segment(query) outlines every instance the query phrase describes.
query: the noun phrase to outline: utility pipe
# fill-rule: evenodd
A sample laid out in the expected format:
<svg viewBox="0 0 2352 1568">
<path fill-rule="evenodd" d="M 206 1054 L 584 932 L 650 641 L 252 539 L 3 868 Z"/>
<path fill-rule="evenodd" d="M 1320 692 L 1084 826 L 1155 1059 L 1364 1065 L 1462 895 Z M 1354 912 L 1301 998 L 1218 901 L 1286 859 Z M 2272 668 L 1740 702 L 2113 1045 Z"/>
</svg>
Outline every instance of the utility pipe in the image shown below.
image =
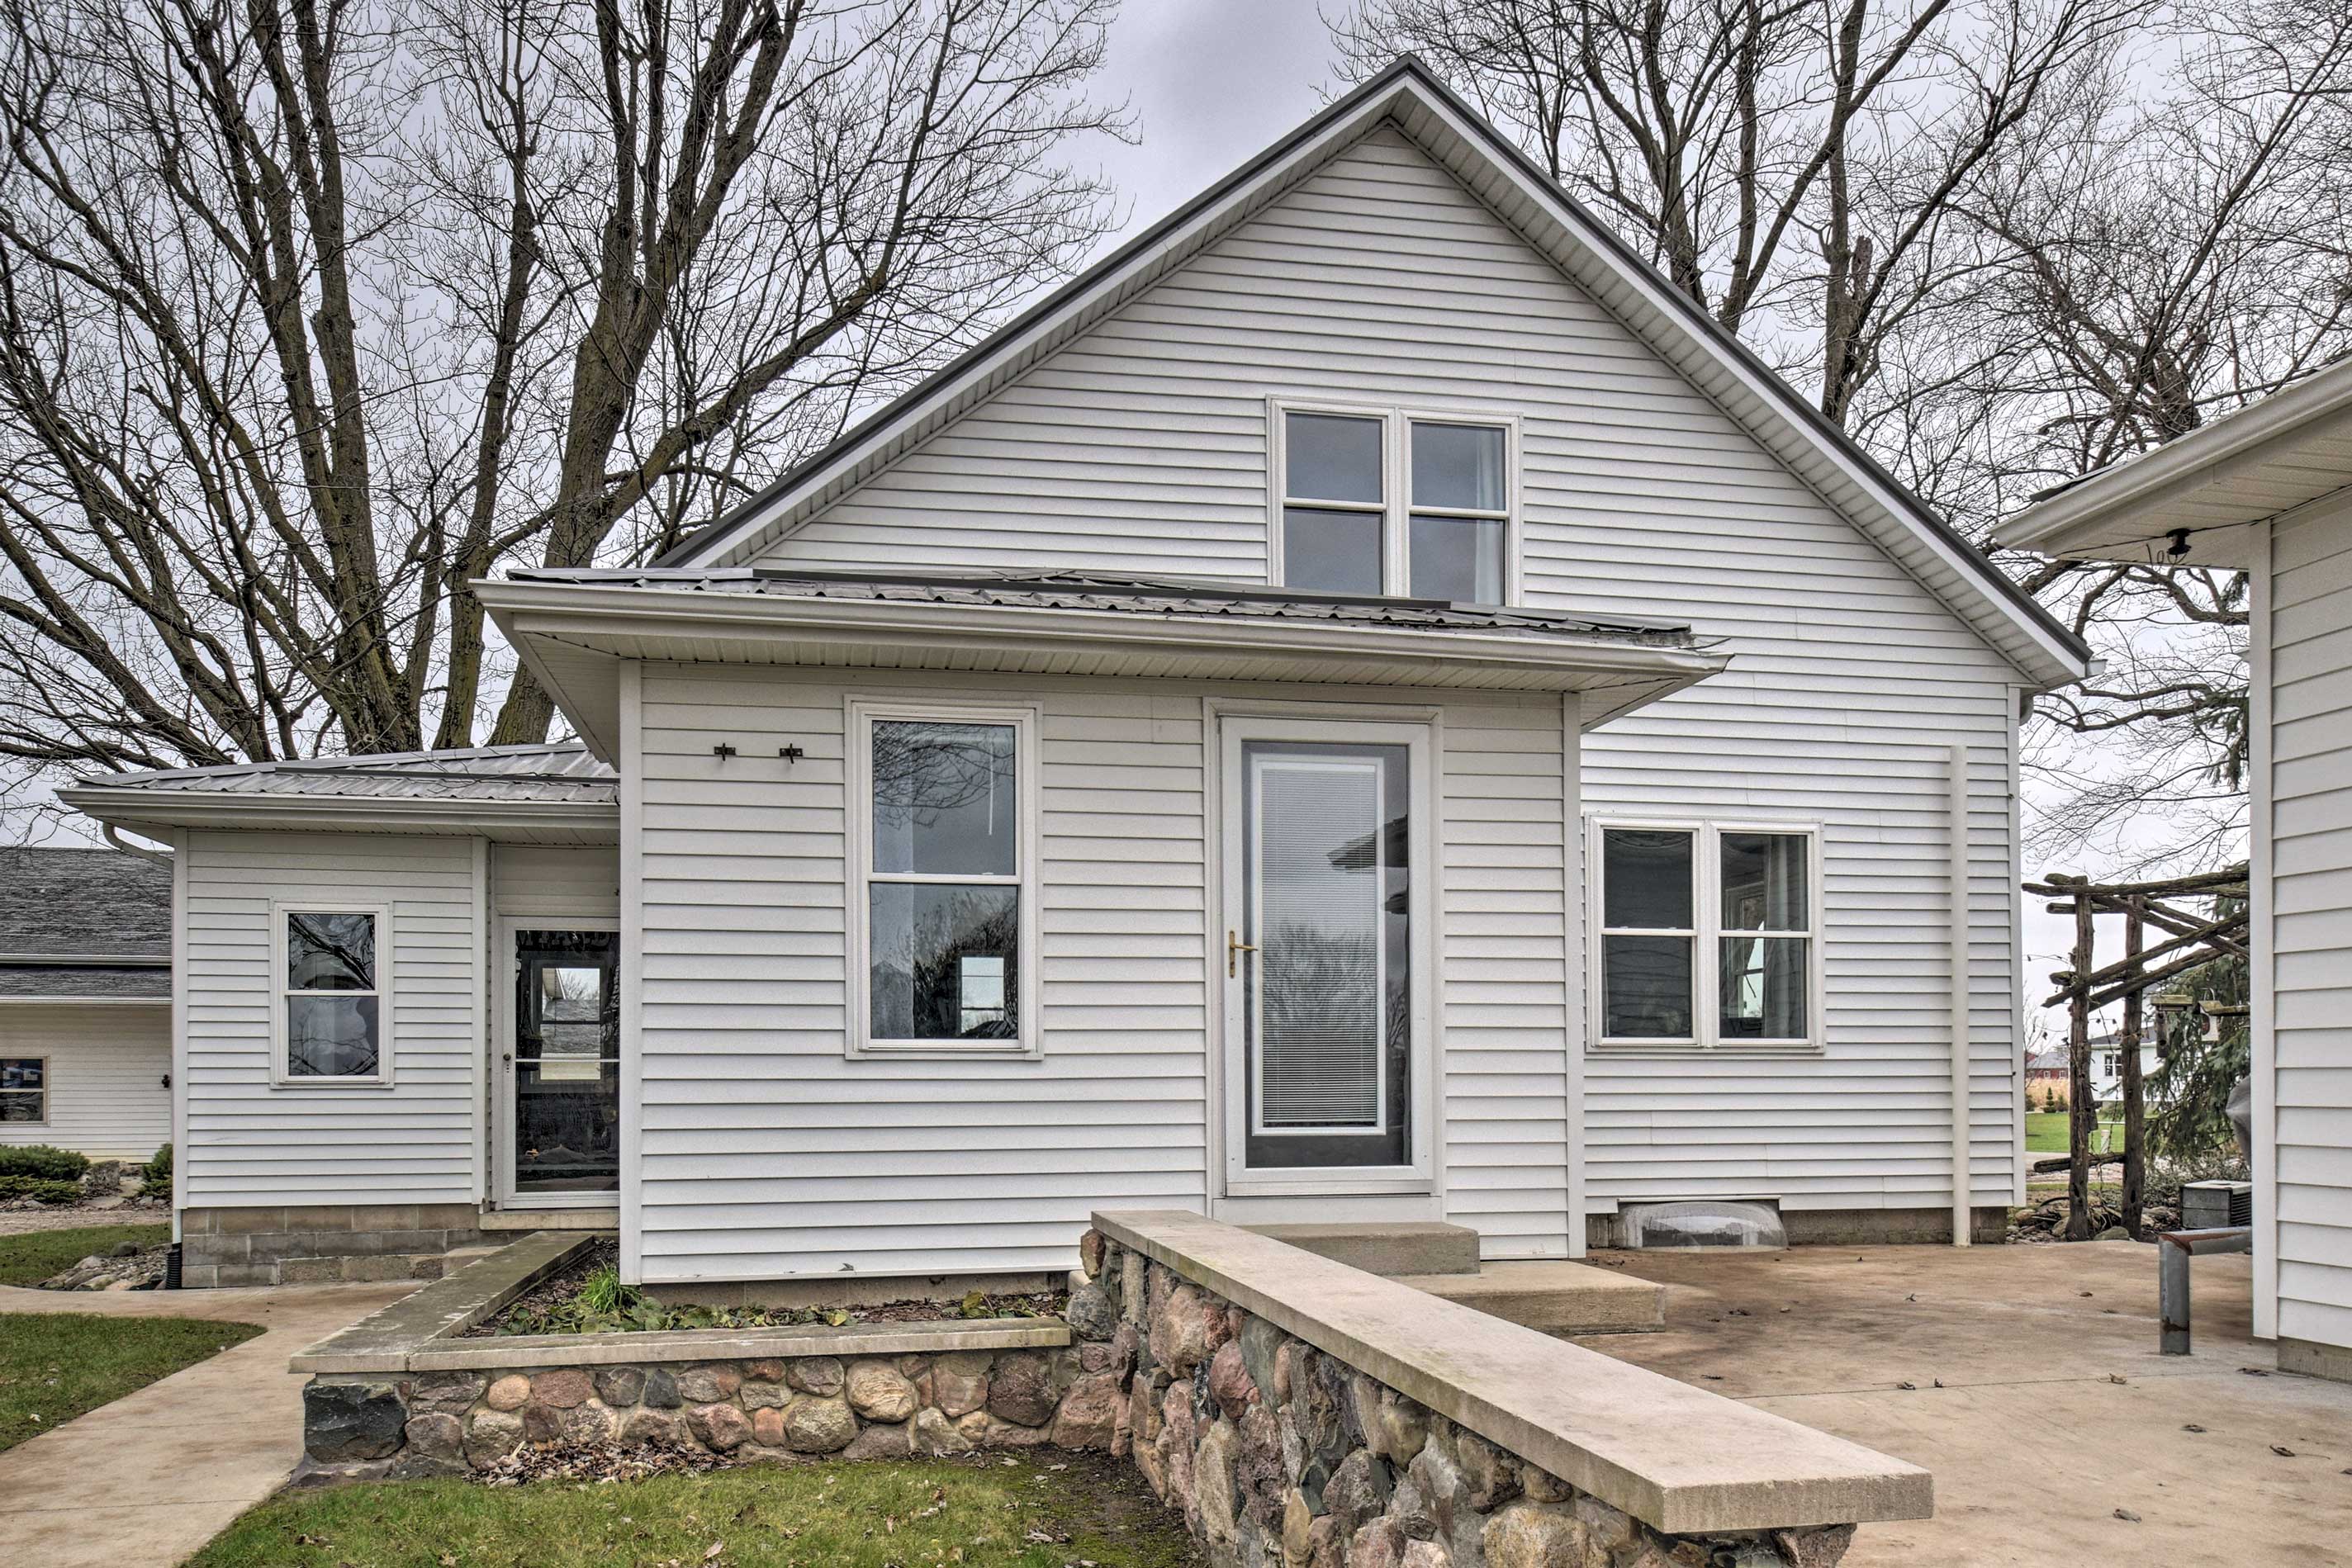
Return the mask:
<svg viewBox="0 0 2352 1568">
<path fill-rule="evenodd" d="M 1952 1245 L 1969 1247 L 1971 1239 L 1971 1135 L 1969 942 L 1969 794 L 1966 747 L 1958 744 L 1948 747 L 1948 925 L 1951 1059 L 1952 1186 Z"/>
</svg>

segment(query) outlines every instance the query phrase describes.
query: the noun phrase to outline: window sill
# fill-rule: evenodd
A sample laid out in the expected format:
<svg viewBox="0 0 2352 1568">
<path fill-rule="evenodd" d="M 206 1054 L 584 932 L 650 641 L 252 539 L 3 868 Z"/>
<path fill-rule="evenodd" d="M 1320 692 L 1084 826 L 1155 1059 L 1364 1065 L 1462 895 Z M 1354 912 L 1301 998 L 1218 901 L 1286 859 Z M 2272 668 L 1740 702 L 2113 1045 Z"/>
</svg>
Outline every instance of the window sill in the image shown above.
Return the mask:
<svg viewBox="0 0 2352 1568">
<path fill-rule="evenodd" d="M 896 1060 L 946 1061 L 954 1060 L 1037 1061 L 1043 1058 L 1042 1047 L 1019 1043 L 960 1044 L 951 1042 L 873 1042 L 847 1047 L 844 1055 L 849 1060 Z"/>
<path fill-rule="evenodd" d="M 390 1090 L 394 1087 L 394 1081 L 388 1077 L 366 1078 L 320 1077 L 287 1077 L 272 1076 L 269 1086 L 274 1090 L 281 1089 L 291 1090 L 322 1089 L 339 1091 Z"/>
<path fill-rule="evenodd" d="M 1332 1166 L 1262 1171 L 1244 1176 L 1228 1176 L 1223 1195 L 1229 1197 L 1348 1196 L 1426 1196 L 1434 1193 L 1434 1183 L 1427 1174 L 1398 1167 L 1365 1167 L 1360 1175 L 1350 1175 L 1348 1167 Z"/>
<path fill-rule="evenodd" d="M 1720 1056 L 1821 1057 L 1826 1054 L 1825 1045 L 1813 1041 L 1774 1041 L 1705 1043 L 1691 1041 L 1597 1041 L 1588 1047 L 1589 1056 L 1681 1058 Z"/>
</svg>

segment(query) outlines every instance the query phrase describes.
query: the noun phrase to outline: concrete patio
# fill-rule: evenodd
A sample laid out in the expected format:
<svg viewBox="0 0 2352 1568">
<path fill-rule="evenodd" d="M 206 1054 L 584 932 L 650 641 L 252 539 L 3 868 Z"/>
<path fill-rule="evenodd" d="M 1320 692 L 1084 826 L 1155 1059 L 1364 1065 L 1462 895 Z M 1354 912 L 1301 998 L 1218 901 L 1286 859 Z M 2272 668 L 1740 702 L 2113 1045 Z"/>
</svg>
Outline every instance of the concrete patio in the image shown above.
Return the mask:
<svg viewBox="0 0 2352 1568">
<path fill-rule="evenodd" d="M 1810 1248 L 1783 1252 L 1596 1254 L 1596 1260 L 1668 1286 L 1664 1333 L 1595 1337 L 1579 1343 L 1926 1467 L 1936 1478 L 1934 1519 L 1864 1527 L 1846 1560 L 1847 1568 L 1928 1563 L 2080 1568 L 2087 1563 L 2230 1565 L 2343 1562 L 2352 1521 L 2352 1386 L 2276 1373 L 2271 1348 L 2250 1339 L 2249 1259 L 2203 1258 L 2195 1262 L 2196 1354 L 2185 1359 L 2158 1355 L 2155 1247 L 2116 1242 L 2066 1246 Z"/>
</svg>

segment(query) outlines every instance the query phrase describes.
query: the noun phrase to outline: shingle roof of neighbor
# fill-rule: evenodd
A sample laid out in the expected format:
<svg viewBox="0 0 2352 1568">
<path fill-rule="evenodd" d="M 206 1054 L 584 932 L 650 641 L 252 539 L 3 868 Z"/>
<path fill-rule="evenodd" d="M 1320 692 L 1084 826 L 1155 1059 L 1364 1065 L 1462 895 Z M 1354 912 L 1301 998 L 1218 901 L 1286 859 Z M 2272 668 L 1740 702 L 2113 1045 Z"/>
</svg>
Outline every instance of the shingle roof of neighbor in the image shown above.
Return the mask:
<svg viewBox="0 0 2352 1568">
<path fill-rule="evenodd" d="M 295 760 L 90 777 L 83 783 L 108 788 L 226 794 L 571 802 L 583 804 L 617 803 L 617 774 L 575 742 Z"/>
<path fill-rule="evenodd" d="M 168 865 L 120 851 L 99 849 L 0 846 L 0 998 L 169 998 L 173 873 Z M 131 960 L 120 963 L 64 962 L 93 958 Z"/>
<path fill-rule="evenodd" d="M 1322 592 L 1206 580 L 1136 578 L 1070 571 L 994 576 L 796 570 L 770 568 L 647 570 L 519 570 L 510 580 L 592 588 L 640 589 L 681 592 L 1097 612 L 1186 620 L 1264 619 L 1446 631 L 1509 632 L 1686 649 L 1694 643 L 1688 627 L 1642 618 L 1605 618 L 1423 599 Z"/>
</svg>

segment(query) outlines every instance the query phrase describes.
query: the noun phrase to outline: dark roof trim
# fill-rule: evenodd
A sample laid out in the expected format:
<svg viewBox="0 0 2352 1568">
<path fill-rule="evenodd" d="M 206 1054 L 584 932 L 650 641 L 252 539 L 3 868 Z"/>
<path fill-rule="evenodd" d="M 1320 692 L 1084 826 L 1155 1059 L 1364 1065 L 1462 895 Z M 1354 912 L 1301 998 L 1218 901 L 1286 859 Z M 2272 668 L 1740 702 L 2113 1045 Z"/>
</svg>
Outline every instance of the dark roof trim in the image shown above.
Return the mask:
<svg viewBox="0 0 2352 1568">
<path fill-rule="evenodd" d="M 1401 80 L 1411 78 L 1462 120 L 1486 148 L 1565 211 L 1585 237 L 1606 252 L 1620 267 L 1655 276 L 1655 268 L 1412 54 L 1408 54 L 1325 108 L 1288 134 L 864 419 L 821 450 L 655 559 L 655 569 L 684 565 L 732 534 L 814 473 L 834 464 L 1052 315 L 1060 312 L 1201 214 Z M 2086 643 L 2014 583 L 1962 535 L 1681 290 L 1668 286 L 1659 290 L 1684 327 L 1725 352 L 1762 385 L 1782 412 L 1855 468 L 1962 561 L 1982 585 L 2080 663 L 2089 664 L 2094 655 Z"/>
</svg>

